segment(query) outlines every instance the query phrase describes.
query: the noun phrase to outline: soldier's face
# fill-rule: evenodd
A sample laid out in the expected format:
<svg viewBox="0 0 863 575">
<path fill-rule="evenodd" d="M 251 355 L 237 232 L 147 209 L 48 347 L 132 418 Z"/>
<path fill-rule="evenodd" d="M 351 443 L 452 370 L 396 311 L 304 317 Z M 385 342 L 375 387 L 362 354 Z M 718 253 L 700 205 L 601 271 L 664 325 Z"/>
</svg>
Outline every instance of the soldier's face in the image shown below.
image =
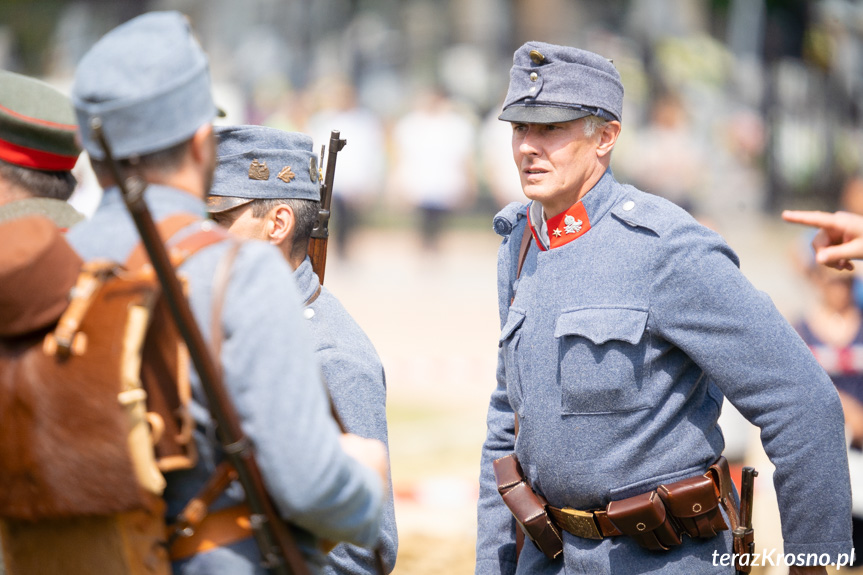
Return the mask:
<svg viewBox="0 0 863 575">
<path fill-rule="evenodd" d="M 250 204 L 236 208 L 237 214 L 231 214 L 236 216 L 234 220 L 226 226 L 230 232 L 239 237 L 249 239 L 268 240 L 266 229 L 266 224 L 267 218 L 254 217 Z"/>
<path fill-rule="evenodd" d="M 542 204 L 547 217 L 552 217 L 566 210 L 590 190 L 605 170 L 598 163 L 597 149 L 600 139 L 598 132 L 589 137 L 584 134 L 584 119 L 554 124 L 512 123 L 512 146 L 514 159 L 519 170 L 522 188 L 527 197 Z"/>
<path fill-rule="evenodd" d="M 201 127 L 193 138 L 193 146 L 200 147 L 199 151 L 195 152 L 195 156 L 200 158 L 201 172 L 203 176 L 204 191 L 203 198 L 208 193 L 212 186 L 217 162 L 217 141 L 211 125 Z"/>
</svg>

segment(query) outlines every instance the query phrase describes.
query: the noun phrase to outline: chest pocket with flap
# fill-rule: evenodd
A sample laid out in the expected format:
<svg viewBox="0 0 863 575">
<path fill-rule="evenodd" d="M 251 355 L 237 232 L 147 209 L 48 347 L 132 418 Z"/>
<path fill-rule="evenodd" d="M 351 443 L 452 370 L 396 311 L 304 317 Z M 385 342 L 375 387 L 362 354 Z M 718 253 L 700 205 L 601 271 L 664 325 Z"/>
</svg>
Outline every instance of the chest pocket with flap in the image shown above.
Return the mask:
<svg viewBox="0 0 863 575">
<path fill-rule="evenodd" d="M 646 332 L 648 313 L 646 309 L 598 306 L 574 309 L 563 312 L 557 319 L 554 333 L 558 346 L 558 381 L 561 387 L 561 409 L 563 414 L 597 414 L 635 411 L 647 407 L 650 401 L 641 390 L 647 367 L 645 362 L 648 339 Z"/>
<path fill-rule="evenodd" d="M 521 414 L 523 404 L 522 400 L 521 377 L 520 366 L 517 355 L 521 337 L 520 328 L 525 318 L 525 312 L 510 307 L 507 319 L 501 331 L 499 345 L 503 354 L 506 373 L 507 393 L 512 407 L 515 412 Z"/>
</svg>

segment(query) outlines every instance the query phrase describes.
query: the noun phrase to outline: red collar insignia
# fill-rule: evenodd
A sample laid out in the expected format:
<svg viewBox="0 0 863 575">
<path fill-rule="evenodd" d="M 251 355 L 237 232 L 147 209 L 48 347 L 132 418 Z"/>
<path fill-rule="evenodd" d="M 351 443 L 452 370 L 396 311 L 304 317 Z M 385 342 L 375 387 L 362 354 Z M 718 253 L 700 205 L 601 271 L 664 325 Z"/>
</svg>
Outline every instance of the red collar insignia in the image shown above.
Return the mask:
<svg viewBox="0 0 863 575">
<path fill-rule="evenodd" d="M 583 204 L 579 201 L 565 211 L 551 218 L 546 221 L 550 248 L 553 249 L 564 245 L 580 237 L 590 229 L 590 221 Z M 537 237 L 538 233 L 528 218 L 530 229 L 541 250 L 546 250 Z"/>
</svg>

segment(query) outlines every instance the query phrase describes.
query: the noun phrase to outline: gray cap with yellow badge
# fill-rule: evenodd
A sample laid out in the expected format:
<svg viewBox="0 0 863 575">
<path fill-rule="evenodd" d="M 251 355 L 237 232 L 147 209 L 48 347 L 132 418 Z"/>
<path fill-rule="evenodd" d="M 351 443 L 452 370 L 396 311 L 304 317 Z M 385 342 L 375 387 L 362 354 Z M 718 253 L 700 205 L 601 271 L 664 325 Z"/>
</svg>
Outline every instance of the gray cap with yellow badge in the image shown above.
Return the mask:
<svg viewBox="0 0 863 575">
<path fill-rule="evenodd" d="M 210 195 L 207 200 L 208 210 L 212 213 L 223 212 L 246 204 L 256 199 L 300 199 L 320 201 L 318 160 L 313 151 L 313 142 L 311 137 L 302 133 L 290 132 L 262 126 L 240 125 L 215 128 L 218 141 L 218 162 Z"/>
<path fill-rule="evenodd" d="M 608 120 L 622 120 L 623 86 L 618 72 L 612 63 L 598 54 L 575 48 L 539 42 L 528 42 L 520 47 L 514 54 L 509 87 L 499 119 L 504 121 L 528 123 L 556 123 L 569 121 L 592 115 Z"/>
</svg>

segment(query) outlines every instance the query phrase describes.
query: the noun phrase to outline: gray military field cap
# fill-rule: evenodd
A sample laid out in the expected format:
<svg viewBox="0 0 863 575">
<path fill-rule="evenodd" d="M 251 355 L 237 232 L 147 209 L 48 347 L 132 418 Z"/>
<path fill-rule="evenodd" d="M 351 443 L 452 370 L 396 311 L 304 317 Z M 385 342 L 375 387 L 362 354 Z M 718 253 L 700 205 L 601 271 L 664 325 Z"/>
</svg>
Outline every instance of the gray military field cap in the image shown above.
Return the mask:
<svg viewBox="0 0 863 575">
<path fill-rule="evenodd" d="M 208 209 L 211 213 L 223 212 L 248 203 L 256 199 L 301 199 L 320 201 L 318 160 L 313 151 L 313 141 L 311 137 L 302 133 L 290 132 L 262 126 L 241 125 L 215 127 L 218 144 L 218 161 L 213 184 L 207 201 Z"/>
<path fill-rule="evenodd" d="M 104 155 L 90 128 L 90 122 L 95 116 L 101 120 L 104 132 L 115 156 L 120 159 L 160 151 L 188 140 L 202 126 L 210 122 L 219 113 L 213 101 L 207 57 L 194 37 L 187 18 L 178 11 L 146 13 L 115 28 L 99 40 L 84 56 L 77 67 L 71 96 L 75 107 L 84 147 L 93 158 L 103 159 Z"/>
<path fill-rule="evenodd" d="M 512 122 L 537 123 L 553 123 L 570 121 L 590 115 L 596 115 L 607 120 L 622 120 L 623 86 L 618 72 L 610 61 L 595 53 L 575 48 L 539 42 L 528 42 L 515 51 L 510 76 L 510 84 L 499 119 Z"/>
</svg>

